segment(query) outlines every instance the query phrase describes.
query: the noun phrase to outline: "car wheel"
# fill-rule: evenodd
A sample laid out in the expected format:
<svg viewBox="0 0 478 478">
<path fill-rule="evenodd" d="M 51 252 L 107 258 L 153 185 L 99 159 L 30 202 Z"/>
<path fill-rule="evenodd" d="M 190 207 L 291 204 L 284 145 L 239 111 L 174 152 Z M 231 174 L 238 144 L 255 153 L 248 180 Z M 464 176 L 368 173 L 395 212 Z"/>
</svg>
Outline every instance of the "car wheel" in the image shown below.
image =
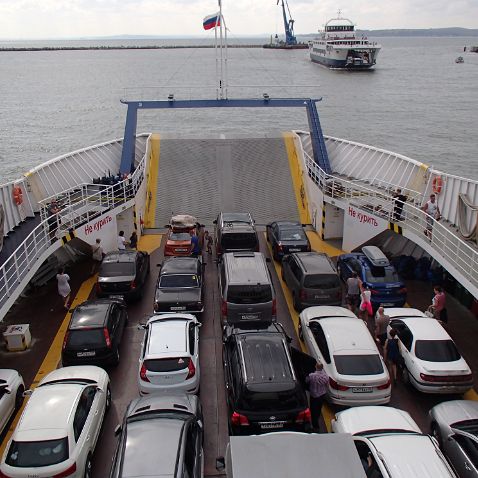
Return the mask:
<svg viewBox="0 0 478 478">
<path fill-rule="evenodd" d="M 117 346 L 114 357 L 113 362 L 114 365 L 119 365 L 120 359 L 120 355 L 119 346 Z"/>
<path fill-rule="evenodd" d="M 434 421 L 431 425 L 431 434 L 437 441 L 440 447 L 442 446 L 442 439 L 440 431 L 437 423 L 435 422 Z"/>
<path fill-rule="evenodd" d="M 302 326 L 299 322 L 298 330 L 298 334 L 299 338 L 302 342 L 304 342 L 304 338 L 303 333 Z"/>
<path fill-rule="evenodd" d="M 17 390 L 15 398 L 15 410 L 18 410 L 21 406 L 23 402 L 24 397 L 23 396 L 24 390 L 24 386 L 22 385 L 21 384 Z"/>
<path fill-rule="evenodd" d="M 92 478 L 92 470 L 91 455 L 88 455 L 86 461 L 85 465 L 84 478 Z"/>
<path fill-rule="evenodd" d="M 294 309 L 298 312 L 300 312 L 300 304 L 295 293 L 293 293 L 293 305 Z"/>
<path fill-rule="evenodd" d="M 282 264 L 281 271 L 281 277 L 284 282 L 285 282 L 285 278 L 284 267 Z"/>
<path fill-rule="evenodd" d="M 106 412 L 110 409 L 112 401 L 112 397 L 111 390 L 110 386 L 108 384 L 106 394 L 106 399 L 105 410 Z"/>
</svg>

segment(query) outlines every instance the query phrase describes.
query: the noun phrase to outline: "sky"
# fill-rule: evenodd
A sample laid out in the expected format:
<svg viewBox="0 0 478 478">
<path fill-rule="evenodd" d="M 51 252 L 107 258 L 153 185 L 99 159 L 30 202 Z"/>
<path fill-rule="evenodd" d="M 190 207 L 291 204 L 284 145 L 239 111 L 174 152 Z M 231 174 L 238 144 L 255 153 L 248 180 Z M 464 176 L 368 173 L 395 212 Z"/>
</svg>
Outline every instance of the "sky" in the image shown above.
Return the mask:
<svg viewBox="0 0 478 478">
<path fill-rule="evenodd" d="M 202 21 L 205 16 L 218 11 L 218 0 L 0 0 L 0 39 L 46 39 L 130 35 L 197 36 L 203 37 L 214 36 L 213 30 L 207 31 L 202 30 Z M 335 17 L 338 9 L 342 9 L 342 16 L 349 18 L 361 29 L 424 28 L 459 27 L 478 28 L 478 0 L 350 0 L 341 3 L 336 0 L 288 0 L 290 11 L 295 23 L 295 34 L 316 33 L 328 19 Z M 223 14 L 231 36 L 283 34 L 282 10 L 275 0 L 222 0 Z"/>
</svg>

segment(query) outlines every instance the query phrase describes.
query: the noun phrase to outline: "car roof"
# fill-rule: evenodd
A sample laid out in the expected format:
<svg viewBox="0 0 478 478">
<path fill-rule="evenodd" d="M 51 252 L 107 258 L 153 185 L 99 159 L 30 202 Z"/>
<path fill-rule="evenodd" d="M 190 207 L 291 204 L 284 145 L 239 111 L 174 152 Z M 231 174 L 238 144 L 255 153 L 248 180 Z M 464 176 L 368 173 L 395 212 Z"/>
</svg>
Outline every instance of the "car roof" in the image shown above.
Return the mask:
<svg viewBox="0 0 478 478">
<path fill-rule="evenodd" d="M 391 307 L 389 308 L 384 308 L 384 314 L 389 316 L 392 320 L 394 318 L 411 317 L 428 317 L 424 313 L 418 309 L 406 307 Z"/>
<path fill-rule="evenodd" d="M 294 221 L 275 221 L 275 222 L 279 228 L 280 229 L 298 228 L 302 229 L 302 225 L 300 222 Z"/>
<path fill-rule="evenodd" d="M 406 317 L 408 318 L 396 319 L 402 321 L 411 331 L 415 339 L 428 340 L 450 340 L 451 338 L 449 335 L 439 322 L 432 318 L 428 318 L 425 321 L 423 317 Z"/>
<path fill-rule="evenodd" d="M 75 366 L 62 367 L 52 371 L 42 378 L 38 386 L 41 386 L 47 383 L 60 381 L 63 380 L 70 380 L 88 383 L 96 383 L 101 384 L 108 378 L 107 372 L 102 368 L 92 365 L 77 365 Z"/>
<path fill-rule="evenodd" d="M 252 217 L 250 213 L 248 212 L 221 212 L 220 214 L 223 222 L 245 221 L 252 221 Z"/>
<path fill-rule="evenodd" d="M 313 319 L 319 319 L 331 317 L 340 317 L 353 318 L 357 319 L 357 316 L 353 312 L 348 309 L 344 307 L 336 306 L 315 306 L 304 309 L 300 314 L 307 322 Z"/>
<path fill-rule="evenodd" d="M 471 400 L 451 400 L 440 403 L 431 409 L 430 414 L 440 422 L 450 426 L 456 423 L 469 420 L 478 421 L 478 402 Z"/>
<path fill-rule="evenodd" d="M 83 303 L 76 307 L 72 315 L 69 326 L 70 329 L 80 329 L 84 327 L 101 327 L 105 324 L 108 312 L 111 306 L 112 302 L 107 300 L 96 300 L 94 301 L 88 301 Z"/>
<path fill-rule="evenodd" d="M 161 267 L 160 274 L 191 274 L 189 273 L 197 274 L 198 266 L 198 258 L 192 257 L 172 257 L 165 259 Z"/>
<path fill-rule="evenodd" d="M 134 250 L 122 250 L 120 251 L 112 251 L 107 253 L 103 260 L 103 264 L 114 263 L 126 263 L 135 262 L 136 257 L 138 252 Z"/>
<path fill-rule="evenodd" d="M 244 284 L 257 285 L 270 283 L 270 278 L 265 259 L 262 253 L 258 252 L 248 252 L 232 252 L 223 254 L 223 260 L 228 273 L 228 281 L 230 285 L 238 284 L 242 285 Z"/>
<path fill-rule="evenodd" d="M 156 410 L 161 411 L 183 411 L 192 414 L 196 413 L 199 401 L 196 395 L 189 394 L 182 392 L 164 391 L 160 394 L 154 394 L 137 398 L 131 401 L 127 411 L 127 416 L 129 417 L 144 412 L 148 412 Z"/>
<path fill-rule="evenodd" d="M 146 352 L 146 356 L 173 356 L 177 354 L 181 354 L 188 353 L 187 344 L 189 320 L 179 319 L 171 319 L 167 320 L 158 320 L 149 324 L 150 331 L 148 343 L 148 348 Z"/>
<path fill-rule="evenodd" d="M 311 251 L 312 252 L 300 252 L 292 254 L 298 261 L 302 266 L 304 270 L 308 273 L 331 273 L 335 275 L 336 271 L 331 263 L 329 258 L 326 253 L 315 252 Z"/>
</svg>

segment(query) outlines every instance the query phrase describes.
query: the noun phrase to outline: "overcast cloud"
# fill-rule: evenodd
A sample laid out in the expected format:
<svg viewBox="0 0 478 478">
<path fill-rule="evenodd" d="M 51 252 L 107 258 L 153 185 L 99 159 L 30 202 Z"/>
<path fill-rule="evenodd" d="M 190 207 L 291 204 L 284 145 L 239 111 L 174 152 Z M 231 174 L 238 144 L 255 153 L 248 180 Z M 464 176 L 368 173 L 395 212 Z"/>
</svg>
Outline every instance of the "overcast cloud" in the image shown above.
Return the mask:
<svg viewBox="0 0 478 478">
<path fill-rule="evenodd" d="M 0 0 L 0 39 L 59 38 L 121 35 L 214 36 L 213 30 L 206 32 L 202 29 L 202 18 L 218 10 L 218 0 L 16 0 Z M 336 16 L 338 8 L 342 8 L 342 15 L 352 20 L 359 29 L 424 28 L 456 27 L 478 28 L 478 0 L 349 0 L 341 4 L 335 0 L 289 0 L 289 5 L 297 34 L 315 33 L 329 19 Z M 276 0 L 222 0 L 224 16 L 231 36 L 275 34 L 283 32 L 281 8 L 276 5 Z"/>
</svg>

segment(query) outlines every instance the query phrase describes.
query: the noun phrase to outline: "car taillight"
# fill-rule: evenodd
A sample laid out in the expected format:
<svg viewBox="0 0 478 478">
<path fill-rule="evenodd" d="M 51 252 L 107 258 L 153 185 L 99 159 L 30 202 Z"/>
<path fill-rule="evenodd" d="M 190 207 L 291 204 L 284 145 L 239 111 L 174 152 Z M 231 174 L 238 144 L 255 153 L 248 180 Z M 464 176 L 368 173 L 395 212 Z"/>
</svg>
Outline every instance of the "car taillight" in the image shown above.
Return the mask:
<svg viewBox="0 0 478 478">
<path fill-rule="evenodd" d="M 1 471 L 0 472 L 0 478 L 11 478 L 11 477 L 5 474 Z"/>
<path fill-rule="evenodd" d="M 386 382 L 387 383 L 377 386 L 378 391 L 379 390 L 384 390 L 390 387 L 391 382 L 390 379 Z"/>
<path fill-rule="evenodd" d="M 68 330 L 65 334 L 63 343 L 62 348 L 64 351 L 66 347 L 66 346 L 69 336 L 69 332 Z M 0 477 L 1 478 L 1 474 Z"/>
<path fill-rule="evenodd" d="M 272 301 L 272 315 L 275 316 L 277 315 L 277 302 L 275 297 Z"/>
<path fill-rule="evenodd" d="M 308 408 L 304 410 L 300 412 L 299 412 L 296 418 L 296 423 L 304 423 L 311 422 L 311 413 L 309 408 Z"/>
<path fill-rule="evenodd" d="M 429 375 L 421 373 L 420 374 L 420 378 L 425 381 L 432 382 L 467 382 L 472 380 L 472 374 L 461 375 L 453 376 L 454 375 L 449 376 Z"/>
<path fill-rule="evenodd" d="M 276 248 L 278 253 L 281 252 L 283 252 L 283 247 L 281 243 L 277 243 L 277 244 Z"/>
<path fill-rule="evenodd" d="M 310 244 L 307 244 L 306 250 L 307 252 L 311 252 L 311 248 Z"/>
<path fill-rule="evenodd" d="M 249 426 L 250 424 L 248 418 L 245 416 L 236 412 L 233 412 L 231 416 L 231 424 L 235 426 Z"/>
<path fill-rule="evenodd" d="M 406 294 L 407 292 L 407 288 L 404 287 L 404 288 L 399 289 L 399 293 L 402 294 Z"/>
<path fill-rule="evenodd" d="M 106 328 L 104 328 L 103 331 L 106 343 L 106 346 L 109 348 L 111 348 L 111 341 L 108 329 Z"/>
<path fill-rule="evenodd" d="M 227 316 L 227 301 L 225 300 L 223 300 L 221 304 L 221 313 L 224 318 Z"/>
<path fill-rule="evenodd" d="M 301 300 L 305 300 L 307 298 L 307 294 L 305 290 L 304 289 L 300 289 L 299 293 L 299 297 Z"/>
<path fill-rule="evenodd" d="M 102 291 L 101 286 L 99 282 L 97 282 L 96 285 L 96 290 L 97 292 L 101 292 Z"/>
<path fill-rule="evenodd" d="M 77 466 L 76 468 L 76 463 L 73 463 L 68 469 L 60 473 L 53 475 L 52 474 L 52 478 L 64 478 L 69 477 L 76 472 Z"/>
<path fill-rule="evenodd" d="M 145 381 L 146 382 L 150 382 L 146 374 L 147 370 L 145 365 L 143 362 L 140 371 L 140 376 L 141 380 Z"/>
<path fill-rule="evenodd" d="M 255 253 L 256 252 L 260 252 L 260 246 L 258 241 L 256 241 Z"/>
<path fill-rule="evenodd" d="M 339 385 L 336 381 L 331 378 L 329 378 L 329 383 L 331 388 L 335 390 L 341 391 L 345 391 L 348 390 L 349 387 L 343 385 Z"/>
<path fill-rule="evenodd" d="M 136 287 L 136 283 L 134 279 L 131 283 L 131 289 L 135 289 Z"/>
<path fill-rule="evenodd" d="M 188 367 L 188 374 L 186 378 L 186 380 L 191 378 L 194 377 L 196 370 L 194 364 L 192 360 L 189 360 Z"/>
</svg>

